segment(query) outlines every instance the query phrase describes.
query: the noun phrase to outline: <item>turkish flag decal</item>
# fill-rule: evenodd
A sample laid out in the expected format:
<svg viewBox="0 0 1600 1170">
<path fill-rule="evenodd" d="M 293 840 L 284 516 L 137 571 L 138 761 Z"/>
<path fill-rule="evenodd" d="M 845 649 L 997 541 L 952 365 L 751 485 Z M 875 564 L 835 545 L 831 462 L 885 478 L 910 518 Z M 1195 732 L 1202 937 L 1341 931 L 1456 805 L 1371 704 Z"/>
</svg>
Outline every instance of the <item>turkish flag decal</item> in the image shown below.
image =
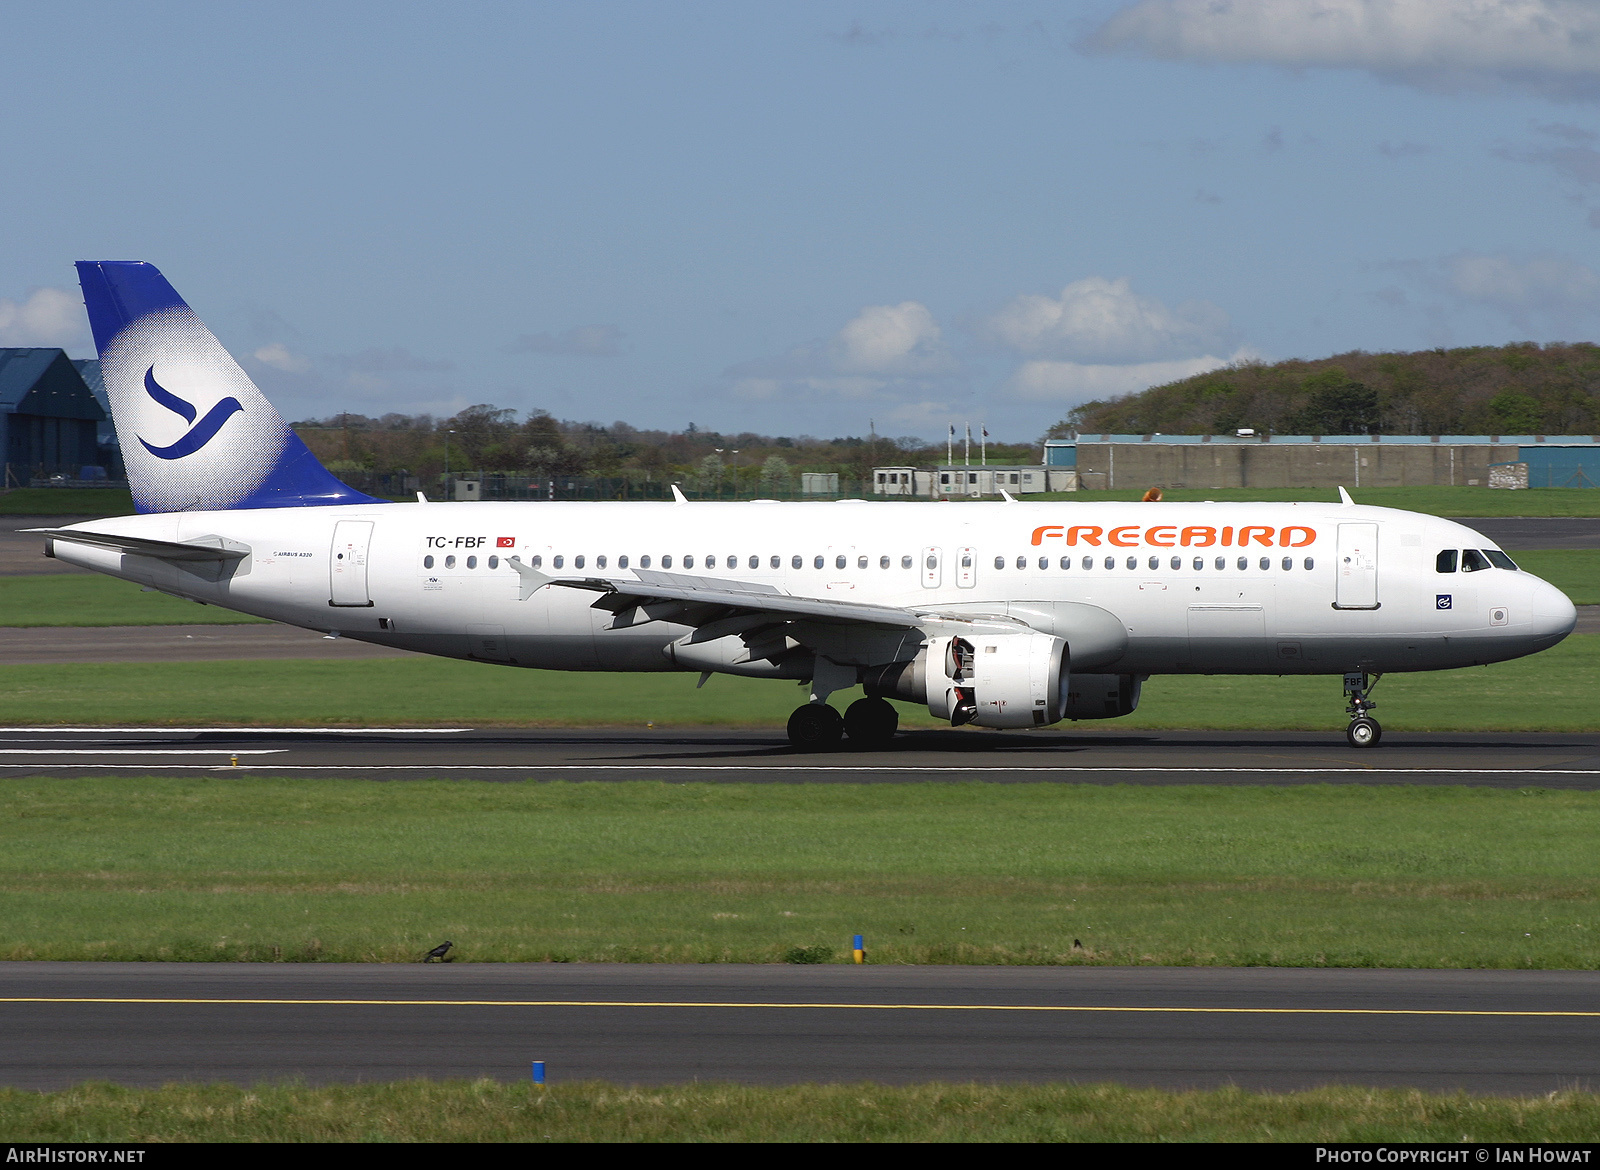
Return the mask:
<svg viewBox="0 0 1600 1170">
<path fill-rule="evenodd" d="M 510 537 L 502 536 L 497 538 L 497 548 L 515 548 L 515 537 Z"/>
</svg>

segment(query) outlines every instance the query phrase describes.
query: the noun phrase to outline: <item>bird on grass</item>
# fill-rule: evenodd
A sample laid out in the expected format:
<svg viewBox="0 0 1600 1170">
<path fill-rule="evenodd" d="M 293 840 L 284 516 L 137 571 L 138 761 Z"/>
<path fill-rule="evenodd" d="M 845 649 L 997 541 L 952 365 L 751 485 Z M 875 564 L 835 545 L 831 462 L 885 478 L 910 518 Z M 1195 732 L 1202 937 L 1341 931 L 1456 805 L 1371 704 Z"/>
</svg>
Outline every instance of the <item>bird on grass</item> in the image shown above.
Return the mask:
<svg viewBox="0 0 1600 1170">
<path fill-rule="evenodd" d="M 446 941 L 427 952 L 421 961 L 426 963 L 436 961 L 445 962 L 452 961 L 445 957 L 454 944 L 450 941 Z"/>
</svg>

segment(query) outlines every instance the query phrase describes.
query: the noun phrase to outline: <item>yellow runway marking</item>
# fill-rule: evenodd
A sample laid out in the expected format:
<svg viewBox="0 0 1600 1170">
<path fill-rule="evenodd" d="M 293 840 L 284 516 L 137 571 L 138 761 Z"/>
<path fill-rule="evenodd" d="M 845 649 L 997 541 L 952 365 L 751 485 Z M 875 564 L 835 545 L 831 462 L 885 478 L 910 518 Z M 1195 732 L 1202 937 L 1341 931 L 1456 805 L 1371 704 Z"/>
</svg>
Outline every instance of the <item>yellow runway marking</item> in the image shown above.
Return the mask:
<svg viewBox="0 0 1600 1170">
<path fill-rule="evenodd" d="M 1524 1010 L 1312 1008 L 951 1004 L 849 1003 L 836 1002 L 664 1001 L 317 999 L 276 998 L 267 999 L 126 997 L 0 997 L 0 1004 L 141 1004 L 262 1006 L 266 1005 L 347 1006 L 422 1006 L 662 1008 L 821 1009 L 895 1011 L 975 1011 L 1089 1013 L 1144 1013 L 1254 1015 L 1305 1015 L 1600 1018 L 1600 1011 Z"/>
</svg>

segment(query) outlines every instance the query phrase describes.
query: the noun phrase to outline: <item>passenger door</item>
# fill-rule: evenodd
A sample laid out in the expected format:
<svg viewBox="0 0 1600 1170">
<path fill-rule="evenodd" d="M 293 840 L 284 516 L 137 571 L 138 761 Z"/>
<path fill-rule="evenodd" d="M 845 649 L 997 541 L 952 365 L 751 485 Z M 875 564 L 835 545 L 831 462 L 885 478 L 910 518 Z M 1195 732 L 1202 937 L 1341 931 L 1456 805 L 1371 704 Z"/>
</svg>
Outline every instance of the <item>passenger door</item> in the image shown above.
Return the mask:
<svg viewBox="0 0 1600 1170">
<path fill-rule="evenodd" d="M 1371 522 L 1347 522 L 1338 524 L 1338 560 L 1334 608 L 1350 610 L 1374 610 L 1378 608 L 1378 524 Z"/>
<path fill-rule="evenodd" d="M 330 605 L 337 607 L 369 607 L 373 605 L 368 588 L 368 557 L 373 525 L 372 521 L 339 521 L 335 525 L 330 558 Z"/>
</svg>

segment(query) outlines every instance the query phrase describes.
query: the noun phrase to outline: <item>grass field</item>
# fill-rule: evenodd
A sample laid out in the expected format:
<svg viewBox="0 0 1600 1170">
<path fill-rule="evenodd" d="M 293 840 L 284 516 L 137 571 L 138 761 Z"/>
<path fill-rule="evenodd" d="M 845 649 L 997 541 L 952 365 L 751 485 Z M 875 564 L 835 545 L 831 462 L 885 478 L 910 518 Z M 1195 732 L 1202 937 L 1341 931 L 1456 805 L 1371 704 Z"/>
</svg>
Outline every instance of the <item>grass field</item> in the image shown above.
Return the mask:
<svg viewBox="0 0 1600 1170">
<path fill-rule="evenodd" d="M 779 962 L 795 948 L 824 947 L 844 963 L 852 933 L 865 933 L 871 962 L 1569 968 L 1600 966 L 1600 879 L 1592 847 L 1600 828 L 1600 793 L 1441 787 L 1153 787 L 1031 784 L 799 785 L 292 780 L 226 774 L 197 778 L 33 778 L 1 781 L 0 892 L 7 910 L 0 959 L 405 961 L 448 937 L 463 961 Z"/>
<path fill-rule="evenodd" d="M 18 488 L 0 493 L 0 515 L 79 515 L 110 516 L 131 514 L 134 510 L 131 494 L 123 489 L 91 488 L 53 489 L 49 488 Z"/>
<path fill-rule="evenodd" d="M 158 592 L 143 592 L 138 584 L 96 574 L 63 574 L 51 575 L 0 577 L 0 627 L 163 625 L 174 624 L 234 624 L 260 622 L 256 618 L 212 606 L 201 605 Z"/>
<path fill-rule="evenodd" d="M 1600 490 L 1552 488 L 1506 491 L 1475 487 L 1356 488 L 1346 484 L 1357 503 L 1423 512 L 1443 516 L 1600 517 Z M 108 489 L 23 489 L 0 492 L 0 515 L 125 515 L 133 512 L 132 498 L 127 491 Z M 1338 501 L 1336 490 L 1321 488 L 1172 489 L 1166 490 L 1166 498 L 1173 501 Z M 1080 502 L 1139 500 L 1149 485 L 1127 490 L 1037 494 L 1026 497 L 1027 501 L 1059 501 Z"/>
<path fill-rule="evenodd" d="M 557 673 L 417 656 L 398 667 L 394 660 L 336 661 L 278 660 L 11 666 L 0 677 L 0 709 L 10 725 L 347 726 L 782 726 L 805 693 L 793 683 L 716 675 L 699 690 L 693 674 Z M 1387 676 L 1377 690 L 1378 716 L 1389 731 L 1600 731 L 1600 635 L 1575 635 L 1540 656 L 1480 668 Z M 1058 725 L 1044 734 L 1091 735 L 1121 729 L 1319 730 L 1337 736 L 1347 722 L 1338 676 L 1157 676 L 1146 683 L 1139 711 L 1121 719 Z M 940 727 L 924 709 L 900 703 L 902 727 Z M 837 707 L 860 695 L 857 689 L 832 696 Z M 1031 735 L 972 731 L 974 735 Z"/>
<path fill-rule="evenodd" d="M 1568 1092 L 1528 1098 L 1486 1098 L 1391 1089 L 1329 1088 L 1286 1095 L 1231 1090 L 1180 1093 L 1115 1086 L 927 1084 L 903 1087 L 863 1084 L 757 1087 L 706 1083 L 639 1088 L 594 1082 L 533 1087 L 484 1081 L 308 1086 L 176 1086 L 142 1091 L 95 1083 L 49 1094 L 0 1089 L 0 1128 L 11 1142 L 705 1142 L 1510 1142 L 1591 1143 L 1600 1127 L 1600 1095 Z"/>
</svg>

